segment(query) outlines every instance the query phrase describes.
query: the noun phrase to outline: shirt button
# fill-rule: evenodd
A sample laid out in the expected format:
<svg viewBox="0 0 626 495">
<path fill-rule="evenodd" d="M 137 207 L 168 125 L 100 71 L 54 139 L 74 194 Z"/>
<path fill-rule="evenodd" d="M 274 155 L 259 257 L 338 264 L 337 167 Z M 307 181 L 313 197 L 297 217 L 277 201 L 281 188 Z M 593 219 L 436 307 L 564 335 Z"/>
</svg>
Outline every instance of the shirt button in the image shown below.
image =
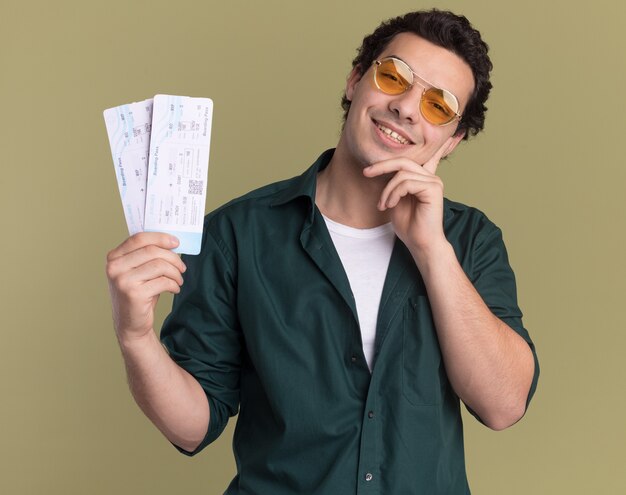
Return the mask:
<svg viewBox="0 0 626 495">
<path fill-rule="evenodd" d="M 372 480 L 373 479 L 373 475 L 371 473 L 367 473 L 365 476 L 365 481 L 369 481 L 368 482 Z"/>
<path fill-rule="evenodd" d="M 368 416 L 371 420 L 374 416 L 374 412 L 373 411 L 370 411 L 368 412 Z"/>
<path fill-rule="evenodd" d="M 351 358 L 351 362 L 354 363 L 358 360 L 357 359 L 356 356 L 352 356 Z"/>
</svg>

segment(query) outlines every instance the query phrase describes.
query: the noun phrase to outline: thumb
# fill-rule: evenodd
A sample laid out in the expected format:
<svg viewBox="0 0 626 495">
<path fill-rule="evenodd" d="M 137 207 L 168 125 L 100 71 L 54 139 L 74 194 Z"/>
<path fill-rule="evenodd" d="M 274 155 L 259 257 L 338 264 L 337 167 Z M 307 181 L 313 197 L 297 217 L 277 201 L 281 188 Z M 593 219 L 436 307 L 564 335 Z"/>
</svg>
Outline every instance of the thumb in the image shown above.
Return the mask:
<svg viewBox="0 0 626 495">
<path fill-rule="evenodd" d="M 463 137 L 462 133 L 461 135 L 454 135 L 448 138 L 426 163 L 422 167 L 432 174 L 436 174 L 437 169 L 440 161 L 442 157 L 446 156 L 454 150 Z"/>
</svg>

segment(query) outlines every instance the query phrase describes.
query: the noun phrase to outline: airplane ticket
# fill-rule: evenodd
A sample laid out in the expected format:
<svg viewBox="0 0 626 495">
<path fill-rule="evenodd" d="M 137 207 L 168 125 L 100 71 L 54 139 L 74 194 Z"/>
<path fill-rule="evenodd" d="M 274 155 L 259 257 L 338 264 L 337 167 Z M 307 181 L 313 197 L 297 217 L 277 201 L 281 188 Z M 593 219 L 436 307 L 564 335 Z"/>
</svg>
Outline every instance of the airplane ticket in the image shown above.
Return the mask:
<svg viewBox="0 0 626 495">
<path fill-rule="evenodd" d="M 119 192 L 122 202 L 128 230 L 130 235 L 143 231 L 149 146 L 150 142 L 153 99 L 147 99 L 143 101 L 131 103 L 108 109 L 103 112 L 115 169 Z"/>
<path fill-rule="evenodd" d="M 206 197 L 213 104 L 212 99 L 169 95 L 156 95 L 153 102 L 152 129 L 149 152 L 146 201 L 145 206 L 144 231 L 166 232 L 177 237 L 181 243 L 174 251 L 179 253 L 196 254 L 200 253 Z"/>
</svg>

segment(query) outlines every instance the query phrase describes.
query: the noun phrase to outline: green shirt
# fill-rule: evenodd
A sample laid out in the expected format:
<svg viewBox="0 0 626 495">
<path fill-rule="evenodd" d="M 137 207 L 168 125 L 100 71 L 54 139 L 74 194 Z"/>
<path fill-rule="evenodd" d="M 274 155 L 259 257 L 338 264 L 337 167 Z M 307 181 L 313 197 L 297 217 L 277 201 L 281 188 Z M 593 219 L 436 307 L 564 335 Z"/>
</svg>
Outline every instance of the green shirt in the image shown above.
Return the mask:
<svg viewBox="0 0 626 495">
<path fill-rule="evenodd" d="M 175 361 L 197 379 L 207 394 L 211 420 L 206 437 L 195 452 L 180 451 L 192 456 L 218 437 L 230 417 L 239 412 L 233 443 L 237 473 L 226 494 L 296 495 L 397 494 L 469 494 L 465 468 L 460 403 L 446 375 L 424 282 L 407 248 L 396 238 L 380 304 L 375 341 L 375 364 L 371 375 L 365 360 L 355 304 L 350 286 L 323 219 L 314 202 L 317 173 L 328 163 L 334 150 L 328 150 L 300 177 L 263 187 L 225 205 L 206 217 L 202 250 L 198 256 L 186 256 L 185 282 L 162 329 L 161 339 Z M 492 311 L 525 339 L 534 350 L 517 305 L 515 282 L 499 229 L 477 210 L 445 199 L 445 232 L 464 270 Z M 529 399 L 534 392 L 538 376 L 537 364 Z"/>
</svg>

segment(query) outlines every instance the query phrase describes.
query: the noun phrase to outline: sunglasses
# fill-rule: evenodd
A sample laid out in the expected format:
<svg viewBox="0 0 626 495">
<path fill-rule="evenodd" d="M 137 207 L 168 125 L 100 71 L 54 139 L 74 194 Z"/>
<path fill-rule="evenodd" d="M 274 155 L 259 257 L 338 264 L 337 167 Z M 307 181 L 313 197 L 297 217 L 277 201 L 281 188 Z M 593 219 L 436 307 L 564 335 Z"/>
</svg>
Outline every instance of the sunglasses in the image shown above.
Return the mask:
<svg viewBox="0 0 626 495">
<path fill-rule="evenodd" d="M 387 57 L 380 60 L 374 61 L 374 80 L 377 87 L 384 93 L 390 95 L 400 95 L 411 89 L 416 82 L 424 88 L 420 101 L 420 112 L 425 119 L 432 124 L 439 126 L 444 126 L 462 118 L 458 112 L 459 106 L 457 98 L 449 91 L 435 87 L 427 81 L 419 76 L 403 61 L 394 57 Z"/>
</svg>

